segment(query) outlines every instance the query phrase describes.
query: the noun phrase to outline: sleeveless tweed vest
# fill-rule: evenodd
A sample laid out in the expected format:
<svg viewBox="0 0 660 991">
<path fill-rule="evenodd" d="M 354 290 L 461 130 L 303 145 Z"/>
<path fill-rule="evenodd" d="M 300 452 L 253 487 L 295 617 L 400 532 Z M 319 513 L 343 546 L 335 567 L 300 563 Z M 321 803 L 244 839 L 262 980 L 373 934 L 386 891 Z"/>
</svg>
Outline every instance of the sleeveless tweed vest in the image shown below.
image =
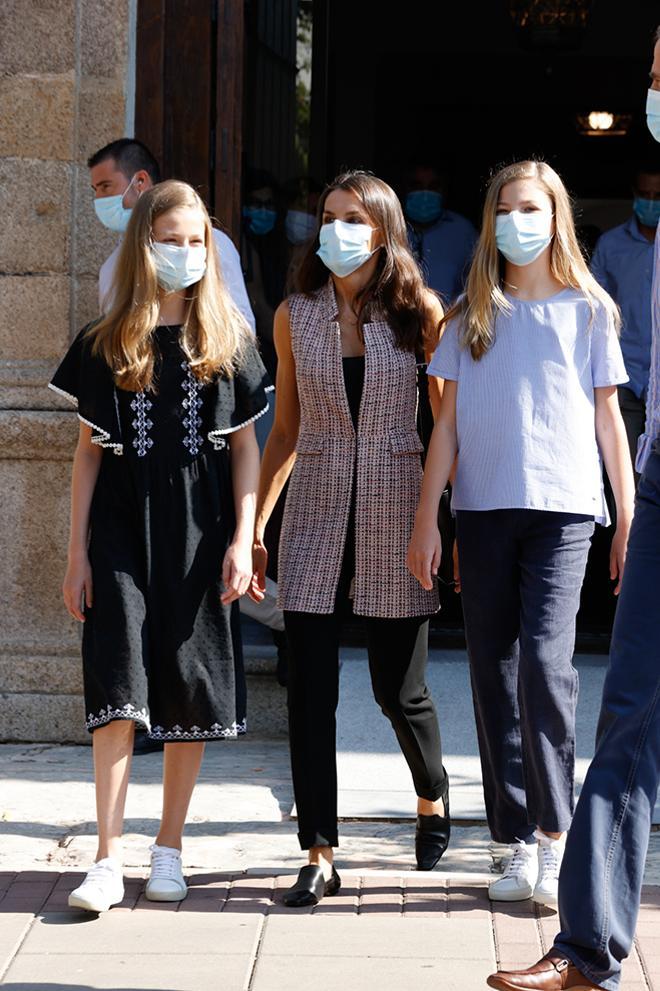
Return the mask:
<svg viewBox="0 0 660 991">
<path fill-rule="evenodd" d="M 405 559 L 420 491 L 422 445 L 416 430 L 416 362 L 414 354 L 398 349 L 388 323 L 379 319 L 365 324 L 365 377 L 357 431 L 353 426 L 343 378 L 341 339 L 334 285 L 332 280 L 313 297 L 297 294 L 289 298 L 291 336 L 300 406 L 300 428 L 281 532 L 278 570 L 280 607 L 286 610 L 330 614 L 333 610 L 345 545 L 351 500 L 356 499 L 354 613 L 372 617 L 397 618 L 433 614 L 439 607 L 437 588 L 427 593 L 406 569 Z"/>
</svg>

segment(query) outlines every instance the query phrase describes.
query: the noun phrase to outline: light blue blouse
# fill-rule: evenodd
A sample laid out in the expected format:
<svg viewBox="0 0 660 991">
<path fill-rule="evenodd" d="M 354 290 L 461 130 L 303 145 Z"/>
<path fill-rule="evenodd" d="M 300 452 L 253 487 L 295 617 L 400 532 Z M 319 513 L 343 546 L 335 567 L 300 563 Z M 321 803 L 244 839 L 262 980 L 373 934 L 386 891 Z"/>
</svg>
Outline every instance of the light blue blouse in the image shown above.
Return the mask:
<svg viewBox="0 0 660 991">
<path fill-rule="evenodd" d="M 568 288 L 544 300 L 524 301 L 507 295 L 513 313 L 496 315 L 494 344 L 478 362 L 460 343 L 461 317 L 449 322 L 428 368 L 428 374 L 457 382 L 457 427 L 459 454 L 452 501 L 453 510 L 491 510 L 509 508 L 525 508 L 590 515 L 606 526 L 610 520 L 604 496 L 601 462 L 595 432 L 595 388 L 622 384 L 628 381 L 618 337 L 604 307 L 596 302 L 593 321 L 588 301 L 581 292 Z"/>
</svg>

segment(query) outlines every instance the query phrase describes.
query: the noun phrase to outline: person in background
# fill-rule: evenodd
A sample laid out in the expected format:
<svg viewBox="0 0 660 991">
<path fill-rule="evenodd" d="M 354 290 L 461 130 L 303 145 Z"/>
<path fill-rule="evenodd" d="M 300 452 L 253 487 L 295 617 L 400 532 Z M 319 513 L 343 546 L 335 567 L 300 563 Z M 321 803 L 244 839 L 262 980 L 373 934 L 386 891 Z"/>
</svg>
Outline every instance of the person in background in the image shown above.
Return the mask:
<svg viewBox="0 0 660 991">
<path fill-rule="evenodd" d="M 645 405 L 649 374 L 651 342 L 651 300 L 654 242 L 660 214 L 660 157 L 656 154 L 655 159 L 640 165 L 635 172 L 633 182 L 633 213 L 625 223 L 606 232 L 598 240 L 591 262 L 591 269 L 597 279 L 619 305 L 622 317 L 622 326 L 620 340 L 629 382 L 618 389 L 619 401 L 628 439 L 633 465 L 636 459 L 638 440 L 645 430 Z"/>
<path fill-rule="evenodd" d="M 462 290 L 477 239 L 477 232 L 469 220 L 446 207 L 446 181 L 440 170 L 433 164 L 420 160 L 410 168 L 405 177 L 403 203 L 408 228 L 411 247 L 429 287 L 438 293 L 445 304 L 452 304 Z"/>
<path fill-rule="evenodd" d="M 621 591 L 612 636 L 609 667 L 605 681 L 596 752 L 585 779 L 567 842 L 559 887 L 560 932 L 548 954 L 527 969 L 498 972 L 489 976 L 487 985 L 500 991 L 588 991 L 595 988 L 618 991 L 623 960 L 631 953 L 640 904 L 645 862 L 660 777 L 660 626 L 658 622 L 658 589 L 660 585 L 660 234 L 656 231 L 652 300 L 652 342 L 645 431 L 640 441 L 637 468 L 641 472 Z M 654 139 L 660 143 L 660 27 L 656 30 L 650 89 L 647 96 L 647 124 Z"/>
<path fill-rule="evenodd" d="M 288 256 L 282 193 L 274 177 L 267 171 L 260 169 L 248 169 L 244 184 L 245 191 L 241 245 L 242 262 L 249 296 L 256 320 L 256 331 L 263 359 L 271 378 L 275 381 L 276 357 L 273 341 L 273 321 L 275 310 L 284 297 Z"/>
<path fill-rule="evenodd" d="M 157 160 L 143 143 L 133 138 L 122 138 L 109 143 L 90 156 L 87 162 L 94 196 L 94 206 L 97 217 L 104 226 L 121 235 L 126 229 L 132 210 L 141 194 L 160 181 L 161 171 Z M 254 332 L 255 322 L 248 298 L 238 252 L 230 238 L 217 228 L 213 228 L 213 237 L 224 282 L 233 301 Z M 105 312 L 111 304 L 111 289 L 122 240 L 102 265 L 99 274 L 99 312 Z"/>
<path fill-rule="evenodd" d="M 311 176 L 301 176 L 290 180 L 283 186 L 287 204 L 287 210 L 285 218 L 285 231 L 288 249 L 288 260 L 286 284 L 286 291 L 288 295 L 295 290 L 297 268 L 305 252 L 307 243 L 315 236 L 317 224 L 317 209 L 323 186 Z"/>
</svg>

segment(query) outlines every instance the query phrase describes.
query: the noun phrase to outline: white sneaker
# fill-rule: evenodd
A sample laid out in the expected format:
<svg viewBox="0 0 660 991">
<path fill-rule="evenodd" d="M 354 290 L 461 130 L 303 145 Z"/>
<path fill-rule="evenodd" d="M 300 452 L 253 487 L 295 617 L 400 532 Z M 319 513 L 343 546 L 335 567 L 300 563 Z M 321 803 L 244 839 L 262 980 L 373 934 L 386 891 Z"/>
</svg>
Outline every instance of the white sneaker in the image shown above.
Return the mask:
<svg viewBox="0 0 660 991">
<path fill-rule="evenodd" d="M 534 834 L 539 843 L 538 850 L 538 877 L 533 894 L 534 901 L 545 906 L 556 909 L 558 905 L 558 880 L 566 842 L 566 833 L 559 839 L 553 839 L 538 830 Z"/>
<path fill-rule="evenodd" d="M 502 876 L 489 884 L 488 893 L 490 899 L 494 901 L 515 901 L 529 899 L 534 891 L 538 873 L 537 843 L 528 844 L 516 842 L 511 845 L 512 854 L 506 865 Z"/>
<path fill-rule="evenodd" d="M 83 909 L 90 912 L 105 912 L 113 905 L 120 903 L 124 897 L 124 889 L 121 864 L 113 858 L 103 858 L 92 866 L 81 885 L 70 893 L 68 897 L 69 906 Z"/>
<path fill-rule="evenodd" d="M 180 851 L 176 849 L 152 844 L 150 848 L 151 854 L 151 867 L 150 876 L 145 889 L 145 895 L 147 899 L 155 901 L 181 901 L 187 896 L 187 887 L 182 872 Z"/>
</svg>

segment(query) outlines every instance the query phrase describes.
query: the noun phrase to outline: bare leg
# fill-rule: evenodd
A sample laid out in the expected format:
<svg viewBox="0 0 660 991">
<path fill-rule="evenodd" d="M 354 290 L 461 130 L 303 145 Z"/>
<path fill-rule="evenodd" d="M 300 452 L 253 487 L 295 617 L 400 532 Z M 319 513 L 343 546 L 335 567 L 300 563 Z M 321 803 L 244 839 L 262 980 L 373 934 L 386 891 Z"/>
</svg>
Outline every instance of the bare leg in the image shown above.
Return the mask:
<svg viewBox="0 0 660 991">
<path fill-rule="evenodd" d="M 204 742 L 188 742 L 184 743 L 166 743 L 164 747 L 163 796 L 163 811 L 161 825 L 155 844 L 181 850 L 182 836 L 190 800 L 197 778 L 204 751 Z"/>
<path fill-rule="evenodd" d="M 445 817 L 445 812 L 444 803 L 442 797 L 435 801 L 431 801 L 418 797 L 417 808 L 418 814 L 425 815 L 431 815 L 436 814 Z"/>
<path fill-rule="evenodd" d="M 93 734 L 93 752 L 95 775 L 98 835 L 97 861 L 110 856 L 122 862 L 122 839 L 124 812 L 131 764 L 135 723 L 131 720 L 116 720 L 95 730 Z"/>
</svg>

